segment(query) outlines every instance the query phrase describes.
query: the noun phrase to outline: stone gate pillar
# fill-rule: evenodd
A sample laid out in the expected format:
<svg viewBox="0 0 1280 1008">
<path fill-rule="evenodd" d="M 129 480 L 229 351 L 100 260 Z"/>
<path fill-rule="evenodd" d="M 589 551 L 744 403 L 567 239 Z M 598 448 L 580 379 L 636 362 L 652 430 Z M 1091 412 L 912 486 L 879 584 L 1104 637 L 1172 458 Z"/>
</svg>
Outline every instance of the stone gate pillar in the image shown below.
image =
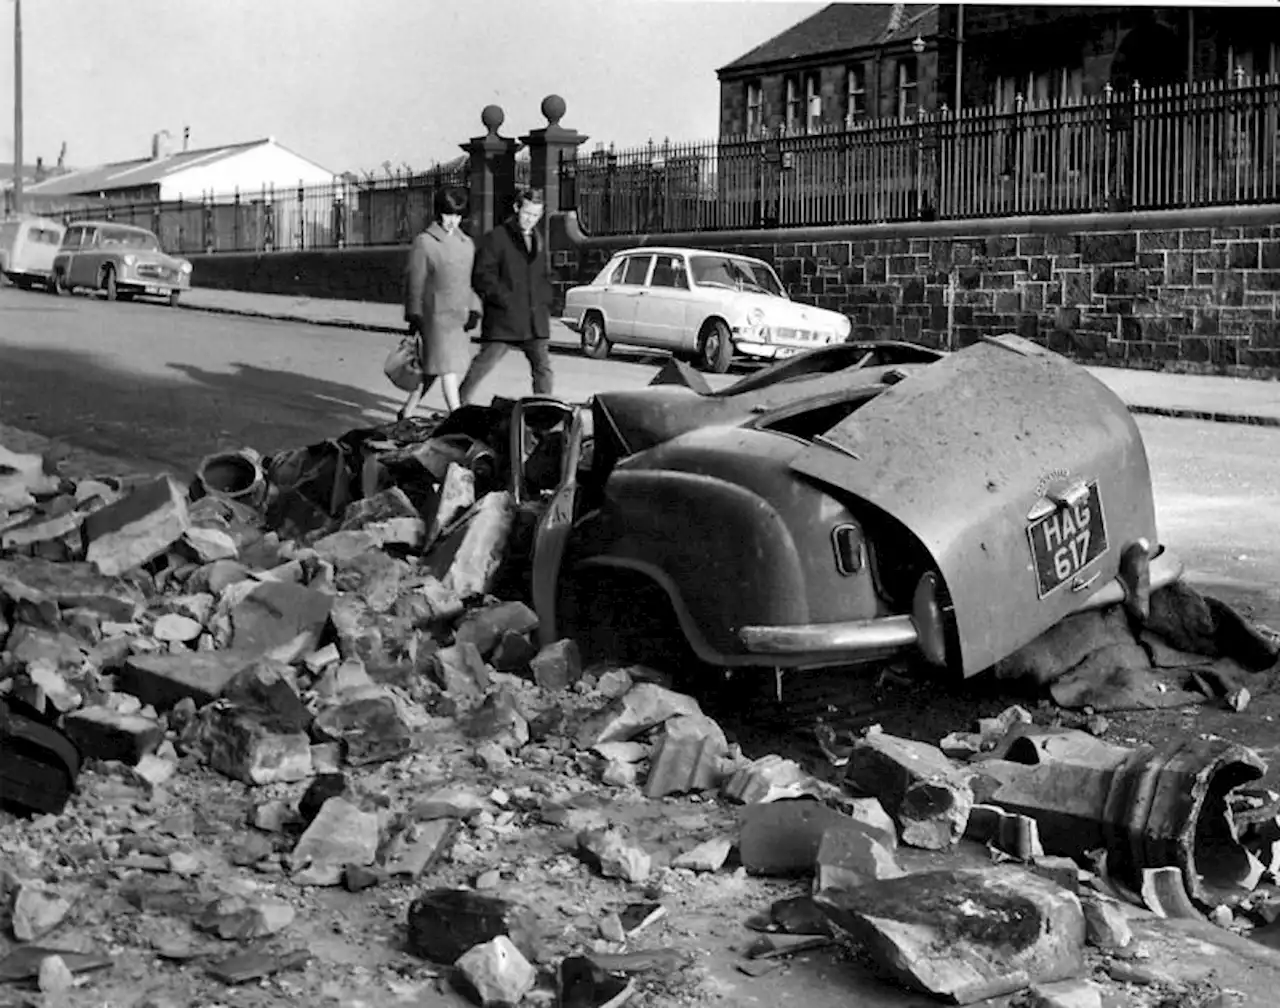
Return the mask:
<svg viewBox="0 0 1280 1008">
<path fill-rule="evenodd" d="M 541 113 L 547 121 L 546 127 L 529 131 L 528 135 L 519 138 L 530 150 L 531 186 L 544 189 L 546 202 L 546 213 L 540 225 L 543 247 L 550 257 L 551 247 L 548 222 L 552 213 L 560 211 L 561 155 L 567 158 L 576 156 L 577 150 L 589 137 L 559 124 L 566 110 L 566 104 L 559 95 L 546 96 L 541 104 Z"/>
<path fill-rule="evenodd" d="M 509 204 L 514 185 L 515 169 L 515 152 L 519 145 L 517 140 L 500 136 L 498 130 L 505 120 L 505 112 L 498 105 L 489 105 L 482 109 L 481 120 L 487 131 L 486 135 L 473 138 L 461 147 L 470 156 L 470 206 L 466 230 L 477 239 L 494 227 Z"/>
</svg>

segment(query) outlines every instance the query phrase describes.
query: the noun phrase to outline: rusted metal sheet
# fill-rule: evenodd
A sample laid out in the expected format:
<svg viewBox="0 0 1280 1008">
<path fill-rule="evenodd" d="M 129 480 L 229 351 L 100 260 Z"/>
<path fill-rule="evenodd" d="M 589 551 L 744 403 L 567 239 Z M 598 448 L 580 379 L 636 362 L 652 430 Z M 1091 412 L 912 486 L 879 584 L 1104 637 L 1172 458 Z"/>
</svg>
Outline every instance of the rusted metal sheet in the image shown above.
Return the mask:
<svg viewBox="0 0 1280 1008">
<path fill-rule="evenodd" d="M 930 552 L 953 599 L 964 674 L 971 676 L 1018 649 L 1076 609 L 1086 596 L 1116 576 L 1123 547 L 1141 538 L 1157 542 L 1148 463 L 1141 437 L 1123 401 L 1082 367 L 1017 336 L 994 337 L 926 367 L 860 408 L 792 462 L 793 469 L 877 506 L 906 525 Z"/>
</svg>

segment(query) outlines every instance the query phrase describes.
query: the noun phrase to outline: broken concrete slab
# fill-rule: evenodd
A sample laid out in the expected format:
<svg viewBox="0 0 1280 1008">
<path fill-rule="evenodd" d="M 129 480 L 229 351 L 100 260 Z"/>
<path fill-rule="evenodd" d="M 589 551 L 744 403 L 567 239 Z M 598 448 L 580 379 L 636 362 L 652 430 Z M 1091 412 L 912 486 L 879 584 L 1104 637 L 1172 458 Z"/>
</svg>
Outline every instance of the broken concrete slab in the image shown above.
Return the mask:
<svg viewBox="0 0 1280 1008">
<path fill-rule="evenodd" d="M 432 657 L 438 682 L 445 692 L 456 699 L 477 699 L 485 693 L 492 681 L 489 670 L 475 644 L 465 642 L 438 649 Z"/>
<path fill-rule="evenodd" d="M 1088 944 L 1101 949 L 1122 949 L 1130 945 L 1133 940 L 1133 932 L 1128 920 L 1128 916 L 1122 905 L 1115 901 L 1102 896 L 1092 895 L 1081 899 L 1086 922 L 1086 935 Z"/>
<path fill-rule="evenodd" d="M 798 763 L 775 754 L 770 754 L 735 770 L 723 784 L 722 791 L 727 798 L 745 804 L 766 803 L 809 796 L 820 797 L 832 789 L 804 770 Z"/>
<path fill-rule="evenodd" d="M 91 564 L 84 562 L 57 562 L 36 558 L 15 557 L 0 560 L 0 596 L 15 604 L 26 603 L 37 607 L 53 606 L 55 616 L 57 609 L 83 608 L 99 612 L 105 619 L 121 623 L 131 623 L 139 616 L 145 603 L 142 593 L 134 586 L 122 580 L 102 574 Z"/>
<path fill-rule="evenodd" d="M 628 741 L 678 715 L 702 716 L 701 708 L 694 698 L 672 691 L 653 683 L 642 682 L 634 686 L 625 694 L 585 721 L 576 734 L 577 746 L 582 749 L 589 749 L 603 742 Z"/>
<path fill-rule="evenodd" d="M 358 695 L 350 695 L 322 708 L 315 717 L 314 728 L 321 736 L 341 743 L 346 761 L 350 766 L 361 766 L 400 758 L 412 748 L 412 731 L 405 720 L 399 702 L 389 693 L 374 686 L 373 691 Z"/>
<path fill-rule="evenodd" d="M 72 909 L 72 902 L 42 883 L 33 881 L 24 881 L 18 884 L 9 910 L 10 924 L 15 938 L 23 942 L 35 941 L 55 928 L 65 919 Z"/>
<path fill-rule="evenodd" d="M 900 877 L 904 872 L 897 862 L 892 848 L 884 843 L 881 836 L 867 830 L 862 824 L 851 821 L 830 826 L 823 832 L 816 856 L 816 889 L 853 889 L 869 882 Z"/>
<path fill-rule="evenodd" d="M 222 689 L 221 698 L 271 731 L 281 733 L 306 732 L 312 721 L 312 715 L 299 697 L 295 675 L 291 666 L 269 658 L 262 658 L 237 672 Z"/>
<path fill-rule="evenodd" d="M 230 611 L 232 630 L 231 649 L 277 656 L 287 661 L 313 651 L 328 620 L 332 604 L 331 596 L 300 585 L 277 582 L 265 582 L 253 588 Z"/>
<path fill-rule="evenodd" d="M 367 526 L 399 518 L 422 520 L 419 512 L 402 489 L 397 486 L 392 486 L 355 501 L 348 505 L 341 520 L 339 531 L 350 531 L 363 529 Z"/>
<path fill-rule="evenodd" d="M 413 901 L 407 912 L 407 947 L 414 955 L 432 962 L 451 965 L 470 949 L 505 934 L 526 958 L 537 959 L 541 943 L 541 929 L 533 910 L 512 901 L 463 889 L 444 889 L 427 890 Z"/>
<path fill-rule="evenodd" d="M 155 751 L 164 737 L 164 730 L 158 721 L 137 715 L 125 714 L 104 706 L 90 706 L 67 714 L 62 721 L 63 730 L 86 759 L 113 760 L 134 766 L 146 755 Z"/>
<path fill-rule="evenodd" d="M 605 877 L 619 878 L 631 882 L 643 882 L 648 878 L 652 864 L 650 856 L 626 837 L 622 831 L 616 828 L 583 830 L 577 837 L 578 849 L 583 858 Z"/>
<path fill-rule="evenodd" d="M 476 505 L 460 532 L 461 538 L 442 582 L 464 599 L 487 593 L 491 588 L 499 568 L 505 556 L 508 540 L 514 519 L 514 505 L 512 495 L 506 491 L 494 491 L 484 496 Z"/>
<path fill-rule="evenodd" d="M 671 863 L 672 867 L 686 869 L 697 872 L 717 872 L 723 867 L 734 845 L 734 841 L 728 837 L 721 837 L 705 841 L 677 856 Z"/>
<path fill-rule="evenodd" d="M 656 798 L 674 794 L 711 790 L 719 786 L 722 778 L 721 763 L 729 747 L 723 731 L 714 720 L 703 715 L 679 715 L 663 723 L 651 755 L 649 771 L 644 788 L 645 797 Z"/>
<path fill-rule="evenodd" d="M 377 814 L 363 811 L 345 798 L 340 796 L 327 799 L 290 854 L 294 880 L 302 884 L 334 886 L 340 883 L 343 870 L 347 865 L 368 866 L 375 862 L 380 840 L 380 826 Z"/>
<path fill-rule="evenodd" d="M 386 864 L 386 875 L 391 878 L 416 881 L 431 870 L 446 853 L 460 825 L 460 820 L 449 818 L 437 818 L 427 822 L 416 824 L 396 838 L 387 851 Z"/>
<path fill-rule="evenodd" d="M 902 843 L 933 850 L 946 849 L 963 836 L 974 797 L 968 781 L 970 775 L 951 762 L 937 747 L 913 740 L 900 738 L 881 732 L 869 734 L 858 740 L 850 754 L 846 775 L 847 787 L 855 792 L 876 797 L 897 822 Z"/>
<path fill-rule="evenodd" d="M 817 893 L 816 900 L 833 921 L 867 949 L 889 976 L 906 986 L 962 1005 L 1014 992 L 1033 984 L 1076 978 L 1084 969 L 1085 920 L 1079 898 L 1044 879 L 1007 864 L 983 870 L 932 871 L 866 884 L 850 892 L 835 890 Z"/>
<path fill-rule="evenodd" d="M 180 654 L 135 654 L 126 658 L 118 674 L 118 689 L 137 697 L 144 705 L 150 705 L 161 711 L 167 710 L 185 698 L 190 698 L 198 707 L 209 703 L 221 695 L 226 686 L 238 673 L 254 664 L 260 658 L 259 654 L 227 650 L 223 651 L 199 651 Z"/>
<path fill-rule="evenodd" d="M 510 601 L 482 607 L 470 612 L 460 621 L 455 630 L 454 643 L 459 644 L 468 642 L 475 645 L 483 658 L 488 659 L 506 633 L 526 635 L 537 629 L 538 621 L 536 614 L 524 602 Z"/>
<path fill-rule="evenodd" d="M 314 773 L 309 736 L 302 732 L 278 732 L 221 701 L 205 707 L 198 716 L 197 742 L 203 749 L 209 766 L 231 778 L 250 785 L 295 782 L 308 779 Z"/>
<path fill-rule="evenodd" d="M 968 839 L 992 846 L 1023 861 L 1029 861 L 1044 856 L 1044 850 L 1039 837 L 1038 825 L 1035 819 L 1006 811 L 994 805 L 975 804 L 971 809 L 964 836 Z"/>
<path fill-rule="evenodd" d="M 1029 988 L 1028 995 L 1030 999 L 1029 1008 L 1104 1008 L 1103 988 L 1089 980 L 1083 979 L 1073 979 L 1044 984 L 1036 984 Z"/>
<path fill-rule="evenodd" d="M 163 554 L 180 539 L 190 526 L 186 502 L 187 489 L 167 475 L 134 488 L 125 497 L 94 512 L 86 518 L 83 528 L 87 544 L 86 559 L 104 575 L 113 576 L 140 566 Z"/>
<path fill-rule="evenodd" d="M 455 462 L 447 462 L 440 478 L 438 493 L 428 517 L 425 539 L 425 548 L 432 546 L 444 531 L 448 529 L 476 503 L 475 476 L 472 470 Z"/>
</svg>

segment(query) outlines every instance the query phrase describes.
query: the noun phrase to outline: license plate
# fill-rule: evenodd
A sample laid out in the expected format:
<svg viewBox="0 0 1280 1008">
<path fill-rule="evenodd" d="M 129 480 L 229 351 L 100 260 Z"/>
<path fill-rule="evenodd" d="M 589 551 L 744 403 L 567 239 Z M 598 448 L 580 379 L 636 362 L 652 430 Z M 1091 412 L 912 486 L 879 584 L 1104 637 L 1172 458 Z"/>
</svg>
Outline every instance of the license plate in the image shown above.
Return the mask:
<svg viewBox="0 0 1280 1008">
<path fill-rule="evenodd" d="M 1038 596 L 1043 598 L 1074 577 L 1108 549 L 1106 527 L 1097 482 L 1087 484 L 1087 495 L 1075 505 L 1061 504 L 1057 510 L 1030 523 L 1027 530 L 1037 581 Z"/>
</svg>

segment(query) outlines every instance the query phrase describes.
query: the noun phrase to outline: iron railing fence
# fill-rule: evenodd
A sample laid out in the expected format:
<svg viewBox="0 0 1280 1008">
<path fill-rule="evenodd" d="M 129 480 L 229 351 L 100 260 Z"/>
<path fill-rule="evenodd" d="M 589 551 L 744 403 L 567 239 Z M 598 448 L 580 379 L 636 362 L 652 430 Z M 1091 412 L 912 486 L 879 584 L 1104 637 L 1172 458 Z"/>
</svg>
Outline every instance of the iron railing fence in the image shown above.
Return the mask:
<svg viewBox="0 0 1280 1008">
<path fill-rule="evenodd" d="M 626 150 L 602 149 L 561 159 L 561 209 L 576 209 L 587 233 L 611 235 L 783 227 L 1248 204 L 1280 201 L 1280 77 L 1272 75 L 1251 80 L 1115 90 L 1082 101 L 1031 103 L 1019 97 L 1011 109 L 979 108 L 927 114 L 908 120 L 878 120 L 826 131 L 674 144 L 666 142 Z"/>
<path fill-rule="evenodd" d="M 190 199 L 145 202 L 27 196 L 23 209 L 64 220 L 105 219 L 144 227 L 156 233 L 166 251 L 189 254 L 209 252 L 268 251 L 407 243 L 429 223 L 436 191 L 446 187 L 469 188 L 470 170 L 466 163 L 439 167 L 420 174 L 396 174 L 357 180 L 341 179 L 329 184 L 281 188 L 265 185 L 258 189 L 206 194 Z"/>
</svg>

